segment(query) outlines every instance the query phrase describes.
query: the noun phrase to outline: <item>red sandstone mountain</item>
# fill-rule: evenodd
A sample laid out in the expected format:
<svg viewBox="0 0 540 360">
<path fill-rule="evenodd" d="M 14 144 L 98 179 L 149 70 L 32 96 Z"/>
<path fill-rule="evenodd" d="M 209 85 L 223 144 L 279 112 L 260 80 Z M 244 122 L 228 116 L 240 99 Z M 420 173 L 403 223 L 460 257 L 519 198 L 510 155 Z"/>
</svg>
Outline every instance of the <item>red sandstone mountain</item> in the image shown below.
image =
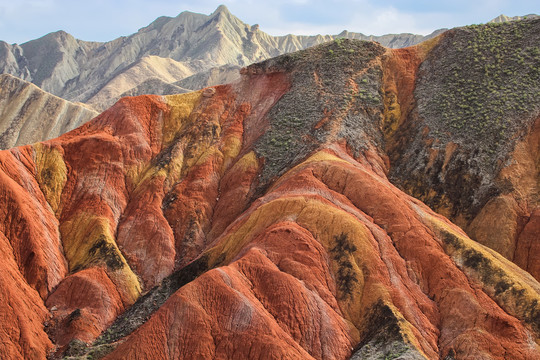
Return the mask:
<svg viewBox="0 0 540 360">
<path fill-rule="evenodd" d="M 536 359 L 540 357 L 540 323 L 538 167 L 538 117 L 540 53 L 537 49 L 540 20 L 451 30 L 434 41 L 395 51 L 371 42 L 340 40 L 244 68 L 241 81 L 181 95 L 126 97 L 92 121 L 56 139 L 0 152 L 0 246 L 3 261 L 0 282 L 1 355 L 8 359 L 80 358 L 131 359 L 378 359 Z"/>
</svg>

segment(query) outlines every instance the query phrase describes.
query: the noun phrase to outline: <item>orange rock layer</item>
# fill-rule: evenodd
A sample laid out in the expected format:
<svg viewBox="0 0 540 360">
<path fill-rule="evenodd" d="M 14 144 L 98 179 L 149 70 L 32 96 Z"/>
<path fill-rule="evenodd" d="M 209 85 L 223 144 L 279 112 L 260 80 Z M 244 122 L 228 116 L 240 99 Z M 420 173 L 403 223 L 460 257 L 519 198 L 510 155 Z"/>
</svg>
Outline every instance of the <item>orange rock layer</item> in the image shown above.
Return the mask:
<svg viewBox="0 0 540 360">
<path fill-rule="evenodd" d="M 357 65 L 359 46 L 347 50 L 338 42 L 315 51 L 309 79 L 287 57 L 247 69 L 238 83 L 168 97 L 148 96 L 124 99 L 89 123 L 57 139 L 34 145 L 0 152 L 0 249 L 3 261 L 0 283 L 1 353 L 5 359 L 60 357 L 66 355 L 113 359 L 279 359 L 352 359 L 400 356 L 413 359 L 456 358 L 535 359 L 540 356 L 540 285 L 535 278 L 538 216 L 535 211 L 524 224 L 518 240 L 527 249 L 517 266 L 499 253 L 470 239 L 463 230 L 394 186 L 386 177 L 390 169 L 383 143 L 369 138 L 371 129 L 364 128 L 366 140 L 360 147 L 347 129 L 352 118 L 361 121 L 382 115 L 385 120 L 371 125 L 390 145 L 395 131 L 407 124 L 402 114 L 410 112 L 414 85 L 416 70 L 429 46 L 391 52 L 373 44 L 364 45 L 374 56 Z M 295 91 L 304 91 L 298 76 L 321 85 L 306 95 L 324 101 L 319 118 L 308 118 L 310 132 L 300 139 L 305 155 L 270 173 L 272 159 L 264 156 L 260 139 L 272 129 L 289 126 L 277 122 Z M 325 91 L 327 61 L 336 61 L 353 74 L 336 85 L 356 94 L 343 100 Z M 355 83 L 372 85 L 378 75 L 387 91 L 382 102 L 364 96 Z M 295 142 L 279 132 L 268 144 L 283 143 L 284 148 Z M 400 114 L 387 114 L 400 105 Z"/>
</svg>

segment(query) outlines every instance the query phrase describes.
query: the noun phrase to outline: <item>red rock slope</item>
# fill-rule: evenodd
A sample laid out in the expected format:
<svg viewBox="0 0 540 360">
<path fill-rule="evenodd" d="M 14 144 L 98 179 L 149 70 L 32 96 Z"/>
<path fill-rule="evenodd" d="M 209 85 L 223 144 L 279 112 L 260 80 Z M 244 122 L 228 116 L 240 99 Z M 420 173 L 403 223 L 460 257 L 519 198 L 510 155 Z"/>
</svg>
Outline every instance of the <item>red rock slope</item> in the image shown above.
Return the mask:
<svg viewBox="0 0 540 360">
<path fill-rule="evenodd" d="M 373 43 L 342 40 L 247 67 L 238 83 L 167 97 L 147 96 L 123 99 L 91 122 L 55 140 L 0 152 L 1 193 L 0 243 L 3 254 L 0 310 L 2 325 L 0 351 L 7 359 L 72 356 L 113 359 L 275 359 L 455 358 L 532 359 L 540 357 L 540 284 L 531 275 L 496 252 L 470 239 L 460 228 L 394 186 L 386 177 L 391 168 L 386 151 L 404 145 L 391 135 L 392 121 L 402 126 L 404 117 L 388 114 L 398 106 L 404 114 L 413 96 L 400 90 L 413 88 L 418 66 L 436 43 L 394 53 Z"/>
<path fill-rule="evenodd" d="M 475 240 L 490 247 L 528 271 L 538 280 L 540 276 L 540 259 L 537 255 L 538 247 L 538 215 L 540 208 L 539 168 L 538 157 L 540 133 L 538 104 L 540 100 L 540 88 L 537 81 L 540 75 L 540 22 L 535 20 L 501 24 L 492 24 L 455 29 L 444 34 L 433 49 L 424 55 L 419 67 L 409 66 L 416 59 L 408 48 L 394 53 L 397 59 L 389 63 L 398 71 L 391 71 L 389 78 L 396 83 L 398 103 L 388 114 L 397 113 L 386 134 L 391 147 L 387 148 L 392 164 L 389 176 L 393 183 L 461 226 Z M 414 72 L 415 81 L 413 90 L 408 80 Z"/>
</svg>

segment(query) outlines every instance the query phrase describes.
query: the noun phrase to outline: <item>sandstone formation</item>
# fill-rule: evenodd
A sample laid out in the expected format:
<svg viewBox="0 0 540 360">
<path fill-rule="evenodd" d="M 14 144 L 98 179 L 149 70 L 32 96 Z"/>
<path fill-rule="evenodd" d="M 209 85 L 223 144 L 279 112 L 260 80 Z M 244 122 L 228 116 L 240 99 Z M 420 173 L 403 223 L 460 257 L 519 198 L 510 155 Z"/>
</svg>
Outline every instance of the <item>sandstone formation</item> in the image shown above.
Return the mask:
<svg viewBox="0 0 540 360">
<path fill-rule="evenodd" d="M 7 74 L 1 74 L 0 79 L 0 149 L 5 149 L 16 146 L 28 144 L 56 137 L 81 125 L 97 115 L 96 111 L 81 104 L 72 103 L 40 90 L 38 87 L 28 82 Z"/>
<path fill-rule="evenodd" d="M 473 239 L 493 249 L 530 272 L 535 278 L 540 279 L 539 258 L 533 254 L 535 247 L 528 239 L 538 235 L 535 213 L 539 206 L 538 161 L 540 102 L 540 47 L 537 42 L 540 23 L 537 19 L 454 29 L 446 33 L 420 66 L 414 92 L 415 104 L 409 98 L 399 101 L 402 114 L 391 119 L 387 134 L 395 149 L 388 151 L 394 165 L 389 173 L 392 180 L 402 188 L 463 228 Z M 410 66 L 400 62 L 412 60 L 405 50 L 402 59 L 395 61 L 405 74 L 410 74 Z M 397 84 L 398 99 L 411 91 L 399 88 L 411 84 Z"/>
<path fill-rule="evenodd" d="M 234 65 L 225 65 L 218 67 L 209 69 L 209 70 L 197 73 L 176 82 L 176 85 L 189 89 L 202 89 L 202 88 L 224 84 L 232 83 L 236 81 L 240 78 L 240 72 L 241 67 Z M 165 96 L 170 94 L 161 94 Z"/>
<path fill-rule="evenodd" d="M 526 80 L 540 64 L 530 45 L 538 42 L 540 21 L 458 29 L 411 48 L 392 50 L 375 43 L 343 39 L 248 66 L 239 81 L 179 95 L 126 97 L 88 123 L 53 140 L 0 152 L 0 203 L 0 245 L 3 252 L 0 311 L 3 331 L 0 352 L 10 359 L 26 358 L 133 359 L 283 359 L 537 359 L 540 355 L 540 284 L 537 278 L 540 216 L 537 198 L 539 129 L 537 107 L 503 108 L 499 122 L 488 111 L 485 126 L 473 122 L 483 116 L 460 106 L 478 84 L 453 76 L 437 78 L 438 72 L 458 70 L 462 60 L 472 68 L 462 68 L 474 81 L 475 61 L 467 58 L 467 45 L 490 65 L 490 54 L 474 47 L 476 36 L 516 40 L 513 47 L 492 57 L 508 64 L 509 78 L 499 74 L 503 84 L 525 86 L 535 104 L 539 84 Z M 519 229 L 513 257 L 502 243 L 482 239 L 494 225 L 503 235 Z M 505 89 L 494 77 L 490 95 L 476 100 L 490 106 Z M 462 111 L 472 131 L 460 132 L 454 113 Z M 484 190 L 509 183 L 506 193 Z M 439 92 L 423 99 L 430 84 Z M 525 74 L 514 74 L 512 58 Z M 432 120 L 437 108 L 442 117 L 448 122 Z M 440 67 L 443 61 L 456 61 L 455 67 Z M 499 167 L 488 167 L 479 160 L 495 162 Z M 523 130 L 517 137 L 510 131 L 514 126 Z M 483 137 L 485 143 L 469 144 Z M 524 58 L 522 65 L 514 50 Z"/>
</svg>

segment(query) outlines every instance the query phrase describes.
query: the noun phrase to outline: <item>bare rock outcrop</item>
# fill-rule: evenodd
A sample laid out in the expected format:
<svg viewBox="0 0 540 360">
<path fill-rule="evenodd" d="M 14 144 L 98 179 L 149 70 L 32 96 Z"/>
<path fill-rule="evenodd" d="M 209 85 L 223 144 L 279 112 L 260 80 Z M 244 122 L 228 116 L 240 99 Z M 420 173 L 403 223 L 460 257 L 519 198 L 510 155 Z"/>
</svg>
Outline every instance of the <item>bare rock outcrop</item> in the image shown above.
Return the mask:
<svg viewBox="0 0 540 360">
<path fill-rule="evenodd" d="M 83 124 L 98 114 L 95 110 L 87 106 L 70 102 L 43 91 L 33 84 L 10 75 L 4 73 L 0 78 L 0 148 L 5 149 L 21 145 L 29 144 L 56 137 Z"/>
</svg>

